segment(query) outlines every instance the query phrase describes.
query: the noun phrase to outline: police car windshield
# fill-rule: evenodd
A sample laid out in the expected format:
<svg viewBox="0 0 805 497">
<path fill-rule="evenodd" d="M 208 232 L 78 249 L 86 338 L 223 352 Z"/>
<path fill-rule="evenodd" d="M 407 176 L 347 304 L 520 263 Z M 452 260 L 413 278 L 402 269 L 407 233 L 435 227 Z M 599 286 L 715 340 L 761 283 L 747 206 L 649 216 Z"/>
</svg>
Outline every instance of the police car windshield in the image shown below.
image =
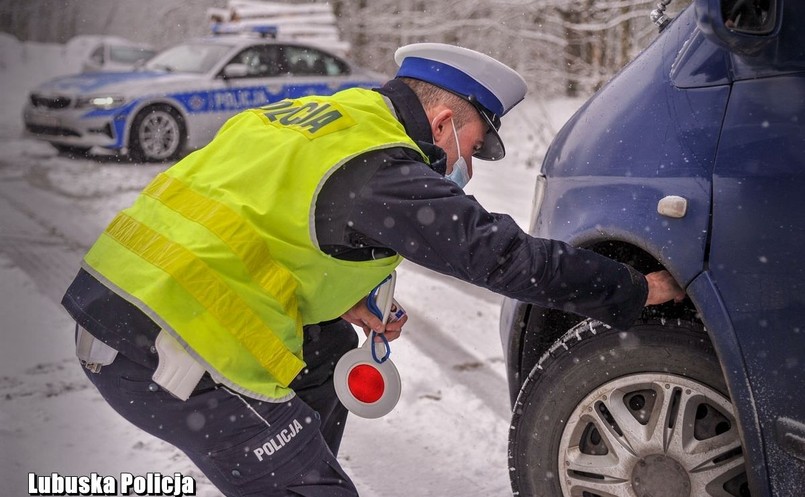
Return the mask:
<svg viewBox="0 0 805 497">
<path fill-rule="evenodd" d="M 188 43 L 175 46 L 162 52 L 154 57 L 145 64 L 145 69 L 160 71 L 194 73 L 205 73 L 211 70 L 222 57 L 232 49 L 228 46 L 218 44 Z"/>
<path fill-rule="evenodd" d="M 110 46 L 109 56 L 112 61 L 123 63 L 130 63 L 132 64 L 144 60 L 146 60 L 154 56 L 156 52 L 145 48 L 122 46 Z"/>
</svg>

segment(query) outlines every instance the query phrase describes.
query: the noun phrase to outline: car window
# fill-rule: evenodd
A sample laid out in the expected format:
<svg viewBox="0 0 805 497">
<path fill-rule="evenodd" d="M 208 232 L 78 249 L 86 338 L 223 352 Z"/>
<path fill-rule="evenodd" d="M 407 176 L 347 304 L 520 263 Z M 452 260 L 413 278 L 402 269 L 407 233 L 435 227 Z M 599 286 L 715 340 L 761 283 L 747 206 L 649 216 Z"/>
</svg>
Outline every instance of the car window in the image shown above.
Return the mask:
<svg viewBox="0 0 805 497">
<path fill-rule="evenodd" d="M 111 46 L 109 53 L 110 60 L 121 63 L 132 64 L 142 60 L 145 60 L 153 56 L 155 52 L 144 48 L 121 46 Z"/>
<path fill-rule="evenodd" d="M 189 43 L 175 46 L 160 53 L 147 62 L 145 68 L 153 70 L 196 73 L 205 73 L 209 71 L 224 57 L 231 47 L 223 45 L 204 43 Z"/>
<path fill-rule="evenodd" d="M 755 34 L 763 34 L 771 32 L 775 24 L 774 3 L 772 0 L 723 0 L 721 6 L 722 14 L 725 26 L 733 30 L 743 32 Z"/>
<path fill-rule="evenodd" d="M 282 47 L 282 51 L 288 64 L 289 72 L 294 75 L 303 76 L 309 76 L 313 75 L 324 76 L 335 76 L 349 74 L 349 68 L 345 63 L 328 54 L 312 48 L 289 45 Z"/>
<path fill-rule="evenodd" d="M 288 72 L 284 59 L 280 55 L 278 46 L 272 45 L 260 45 L 247 48 L 236 55 L 229 63 L 244 64 L 247 68 L 247 77 L 272 77 L 282 75 Z"/>
</svg>

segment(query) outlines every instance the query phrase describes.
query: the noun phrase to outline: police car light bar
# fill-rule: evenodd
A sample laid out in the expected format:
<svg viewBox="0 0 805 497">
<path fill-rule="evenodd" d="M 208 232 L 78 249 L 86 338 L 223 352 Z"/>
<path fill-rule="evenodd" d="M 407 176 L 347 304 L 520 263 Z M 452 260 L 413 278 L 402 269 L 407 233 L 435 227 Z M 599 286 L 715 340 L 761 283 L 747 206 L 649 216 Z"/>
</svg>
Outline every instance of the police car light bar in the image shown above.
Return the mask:
<svg viewBox="0 0 805 497">
<path fill-rule="evenodd" d="M 267 37 L 276 38 L 278 34 L 278 28 L 276 25 L 254 24 L 248 24 L 225 22 L 218 22 L 211 25 L 212 35 L 248 34 L 256 34 L 263 38 Z"/>
</svg>

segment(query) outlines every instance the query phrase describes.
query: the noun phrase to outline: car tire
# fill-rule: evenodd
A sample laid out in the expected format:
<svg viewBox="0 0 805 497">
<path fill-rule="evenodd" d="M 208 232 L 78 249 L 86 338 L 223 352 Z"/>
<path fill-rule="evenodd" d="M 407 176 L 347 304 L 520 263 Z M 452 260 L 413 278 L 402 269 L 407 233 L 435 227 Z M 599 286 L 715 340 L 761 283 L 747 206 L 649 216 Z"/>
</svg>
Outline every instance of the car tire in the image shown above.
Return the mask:
<svg viewBox="0 0 805 497">
<path fill-rule="evenodd" d="M 744 497 L 749 495 L 740 435 L 719 363 L 711 344 L 701 325 L 679 321 L 652 321 L 639 324 L 625 332 L 616 331 L 595 321 L 587 320 L 572 328 L 545 353 L 523 384 L 515 406 L 509 442 L 510 474 L 514 495 L 534 497 L 675 496 L 726 496 Z"/>
<path fill-rule="evenodd" d="M 129 140 L 129 157 L 136 162 L 159 162 L 176 160 L 183 151 L 186 141 L 186 129 L 183 119 L 177 110 L 167 105 L 154 105 L 141 110 L 132 121 Z"/>
<path fill-rule="evenodd" d="M 87 156 L 91 148 L 92 147 L 84 147 L 56 144 L 52 143 L 52 145 L 60 155 L 73 159 L 76 158 L 83 158 Z"/>
</svg>

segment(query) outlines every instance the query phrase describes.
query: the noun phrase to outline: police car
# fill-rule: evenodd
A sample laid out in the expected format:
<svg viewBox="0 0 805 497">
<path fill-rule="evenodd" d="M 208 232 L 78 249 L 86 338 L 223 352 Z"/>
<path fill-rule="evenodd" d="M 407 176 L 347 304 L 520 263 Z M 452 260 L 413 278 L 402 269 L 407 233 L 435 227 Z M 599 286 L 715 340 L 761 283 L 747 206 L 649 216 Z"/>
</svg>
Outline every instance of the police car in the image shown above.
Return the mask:
<svg viewBox="0 0 805 497">
<path fill-rule="evenodd" d="M 351 87 L 377 87 L 385 81 L 382 75 L 355 66 L 337 56 L 310 44 L 281 40 L 268 36 L 241 35 L 209 36 L 186 42 L 161 52 L 135 72 L 87 73 L 57 78 L 45 83 L 31 92 L 22 113 L 27 133 L 50 143 L 62 153 L 75 154 L 105 150 L 115 154 L 128 154 L 133 161 L 161 161 L 174 160 L 187 150 L 198 148 L 208 143 L 227 118 L 243 109 L 261 106 L 284 99 L 314 94 L 330 94 Z"/>
</svg>

